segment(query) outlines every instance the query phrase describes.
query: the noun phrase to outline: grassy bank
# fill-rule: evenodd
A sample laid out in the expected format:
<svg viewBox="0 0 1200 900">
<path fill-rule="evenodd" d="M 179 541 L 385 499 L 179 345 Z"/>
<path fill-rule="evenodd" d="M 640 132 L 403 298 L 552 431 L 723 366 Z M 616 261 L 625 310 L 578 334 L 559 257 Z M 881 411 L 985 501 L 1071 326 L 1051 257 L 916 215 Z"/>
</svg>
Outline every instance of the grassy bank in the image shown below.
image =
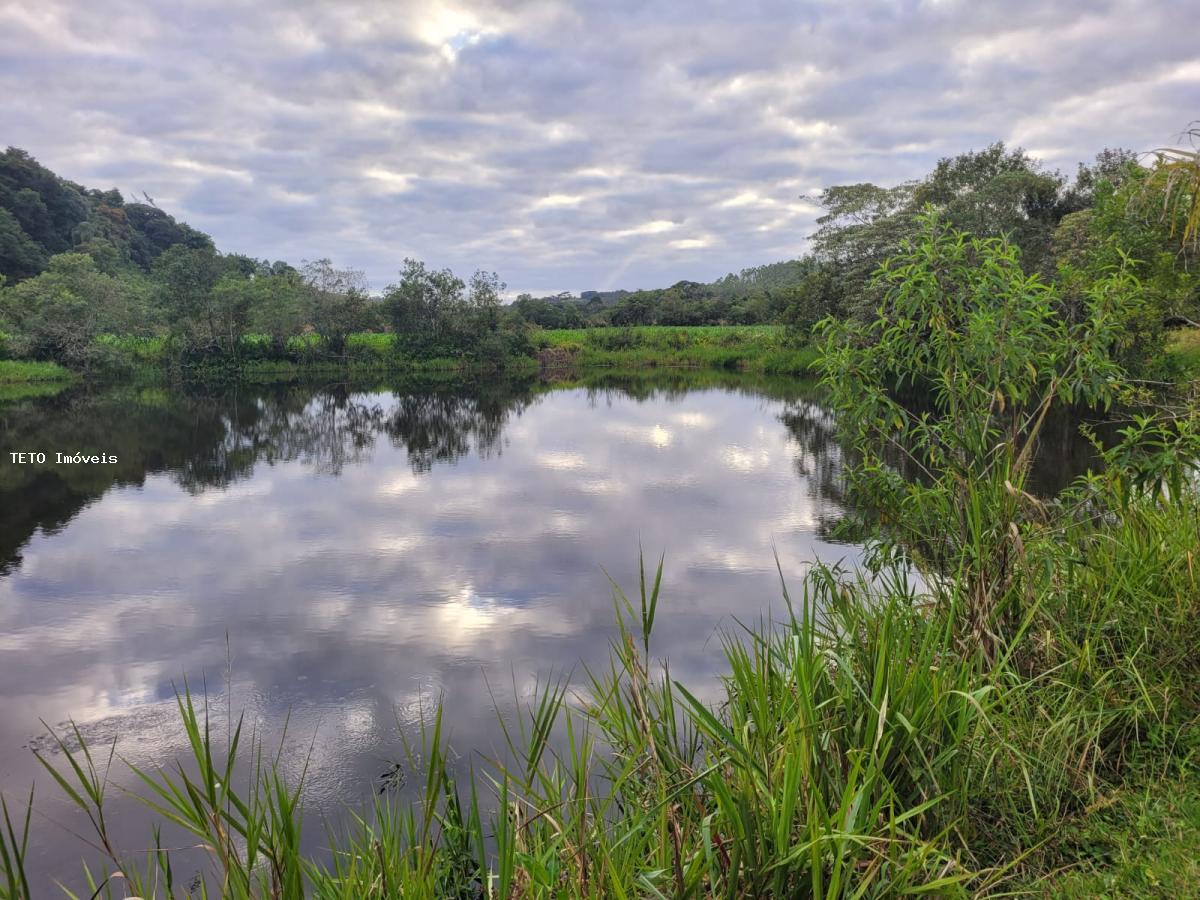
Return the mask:
<svg viewBox="0 0 1200 900">
<path fill-rule="evenodd" d="M 547 365 L 562 366 L 631 368 L 678 366 L 743 370 L 767 374 L 805 374 L 810 372 L 817 357 L 812 347 L 799 344 L 783 326 L 701 326 L 691 327 L 640 326 L 624 328 L 545 330 L 534 336 L 541 358 Z"/>
<path fill-rule="evenodd" d="M 70 380 L 74 376 L 69 370 L 53 362 L 44 362 L 5 360 L 0 360 L 0 385 L 11 385 Z"/>
<path fill-rule="evenodd" d="M 782 326 L 713 326 L 679 327 L 640 326 L 636 327 L 531 331 L 523 352 L 501 352 L 488 355 L 422 355 L 403 348 L 390 333 L 360 333 L 348 335 L 343 352 L 331 353 L 316 335 L 295 336 L 279 348 L 262 336 L 247 336 L 242 342 L 238 357 L 180 353 L 165 337 L 144 338 L 108 335 L 100 337 L 95 371 L 112 375 L 156 377 L 172 372 L 189 377 L 295 378 L 305 375 L 371 373 L 412 374 L 446 372 L 535 371 L 539 369 L 692 367 L 750 371 L 762 374 L 799 375 L 809 373 L 816 358 L 813 348 L 797 343 Z"/>
</svg>

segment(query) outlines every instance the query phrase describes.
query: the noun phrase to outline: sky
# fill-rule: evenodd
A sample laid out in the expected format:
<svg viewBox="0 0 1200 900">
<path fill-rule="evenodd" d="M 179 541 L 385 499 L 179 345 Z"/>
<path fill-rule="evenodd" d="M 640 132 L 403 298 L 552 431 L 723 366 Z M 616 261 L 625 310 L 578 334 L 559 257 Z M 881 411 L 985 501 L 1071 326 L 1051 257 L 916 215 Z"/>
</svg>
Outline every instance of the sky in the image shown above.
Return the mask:
<svg viewBox="0 0 1200 900">
<path fill-rule="evenodd" d="M 1193 38 L 1200 0 L 986 0 L 887 0 L 738 3 L 693 0 L 570 2 L 366 2 L 350 0 L 0 0 L 0 143 L 24 148 L 56 172 L 83 185 L 151 196 L 159 207 L 213 236 L 221 250 L 293 262 L 322 257 L 365 271 L 374 290 L 388 285 L 407 256 L 466 275 L 478 268 L 498 272 L 513 294 L 666 286 L 684 278 L 698 281 L 802 254 L 821 210 L 816 199 L 824 186 L 865 181 L 888 185 L 924 174 L 941 158 L 1003 139 L 1069 174 L 1105 146 L 1146 151 L 1172 142 L 1200 112 L 1200 47 Z"/>
</svg>

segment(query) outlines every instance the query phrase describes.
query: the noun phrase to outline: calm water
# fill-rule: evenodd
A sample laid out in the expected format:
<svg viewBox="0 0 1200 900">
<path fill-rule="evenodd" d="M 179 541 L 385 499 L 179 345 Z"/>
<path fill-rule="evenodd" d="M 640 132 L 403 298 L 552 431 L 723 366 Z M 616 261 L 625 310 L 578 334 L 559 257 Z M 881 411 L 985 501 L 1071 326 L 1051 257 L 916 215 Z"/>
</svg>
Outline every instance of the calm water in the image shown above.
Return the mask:
<svg viewBox="0 0 1200 900">
<path fill-rule="evenodd" d="M 812 559 L 856 559 L 855 549 L 821 538 L 840 510 L 833 487 L 839 457 L 825 414 L 804 382 L 677 375 L 634 382 L 600 380 L 587 387 L 555 387 L 534 382 L 361 388 L 342 385 L 245 387 L 203 394 L 127 387 L 4 403 L 0 411 L 0 785 L 10 799 L 27 791 L 38 770 L 29 748 L 47 746 L 40 718 L 54 725 L 73 717 L 93 742 L 112 742 L 133 762 L 163 761 L 183 749 L 173 707 L 174 685 L 206 683 L 221 729 L 228 703 L 272 741 L 290 711 L 286 764 L 297 767 L 313 744 L 308 780 L 311 840 L 322 843 L 320 817 L 368 800 L 437 697 L 444 696 L 453 746 L 463 755 L 497 749 L 494 703 L 506 712 L 542 678 L 567 674 L 582 683 L 579 664 L 601 661 L 613 629 L 609 578 L 634 591 L 639 547 L 667 560 L 655 652 L 670 659 L 674 676 L 705 690 L 719 664 L 719 631 L 782 609 L 774 551 L 788 580 L 796 581 Z M 77 881 L 80 846 L 53 823 L 82 827 L 42 774 L 34 838 L 36 870 Z M 94 466 L 14 465 L 12 450 L 115 453 L 120 463 Z M 147 846 L 146 820 L 130 812 L 118 825 L 126 847 Z"/>
</svg>

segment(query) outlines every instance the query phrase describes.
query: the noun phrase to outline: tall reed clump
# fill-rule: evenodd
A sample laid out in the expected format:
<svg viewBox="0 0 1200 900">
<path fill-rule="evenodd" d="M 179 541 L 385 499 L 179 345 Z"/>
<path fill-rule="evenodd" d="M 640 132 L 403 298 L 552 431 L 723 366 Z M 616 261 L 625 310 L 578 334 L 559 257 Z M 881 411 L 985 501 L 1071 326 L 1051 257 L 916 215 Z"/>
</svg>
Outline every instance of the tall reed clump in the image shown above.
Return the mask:
<svg viewBox="0 0 1200 900">
<path fill-rule="evenodd" d="M 847 473 L 852 495 L 877 528 L 876 562 L 904 560 L 925 575 L 936 615 L 953 628 L 960 653 L 979 662 L 978 678 L 995 686 L 990 745 L 983 759 L 984 787 L 972 796 L 963 835 L 981 863 L 1017 862 L 1024 867 L 1031 851 L 1046 847 L 1066 817 L 1077 815 L 1120 781 L 1128 760 L 1152 758 L 1162 769 L 1194 766 L 1200 683 L 1200 600 L 1194 564 L 1200 538 L 1195 472 L 1200 452 L 1200 420 L 1194 407 L 1135 416 L 1110 447 L 1097 446 L 1104 467 L 1056 497 L 1032 497 L 1028 481 L 1044 424 L 1054 408 L 1102 407 L 1148 400 L 1117 363 L 1141 308 L 1140 285 L 1123 267 L 1091 286 L 1072 322 L 1064 319 L 1057 289 L 1022 271 L 1015 249 L 1005 241 L 972 239 L 927 214 L 921 236 L 877 273 L 886 297 L 866 329 L 824 322 L 823 381 L 857 461 Z"/>
<path fill-rule="evenodd" d="M 1108 407 L 1133 389 L 1115 359 L 1128 335 L 1123 326 L 1137 314 L 1141 304 L 1138 282 L 1126 270 L 1117 270 L 1090 286 L 1074 324 L 1063 319 L 1057 288 L 1022 270 L 1016 247 L 1001 239 L 977 239 L 956 231 L 927 212 L 920 237 L 883 265 L 875 277 L 886 292 L 875 319 L 866 325 L 825 320 L 820 368 L 842 429 L 862 459 L 849 473 L 858 502 L 878 513 L 886 537 L 928 571 L 942 574 L 934 587 L 961 618 L 963 647 L 994 659 L 1020 622 L 1033 586 L 1023 576 L 1026 535 L 1044 524 L 1043 508 L 1026 490 L 1037 442 L 1049 414 L 1057 406 Z"/>
</svg>

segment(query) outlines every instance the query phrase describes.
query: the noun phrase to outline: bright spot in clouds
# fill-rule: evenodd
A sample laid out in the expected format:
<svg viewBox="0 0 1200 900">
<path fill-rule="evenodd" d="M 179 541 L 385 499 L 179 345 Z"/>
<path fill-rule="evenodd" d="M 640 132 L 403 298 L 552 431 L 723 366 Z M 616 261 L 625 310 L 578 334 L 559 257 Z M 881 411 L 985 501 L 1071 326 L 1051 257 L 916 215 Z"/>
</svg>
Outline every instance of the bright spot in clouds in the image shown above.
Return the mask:
<svg viewBox="0 0 1200 900">
<path fill-rule="evenodd" d="M 390 190 L 401 192 L 409 190 L 416 176 L 411 174 L 394 172 L 376 167 L 364 171 L 365 175 Z"/>
<path fill-rule="evenodd" d="M 659 234 L 674 229 L 677 224 L 667 220 L 654 220 L 630 228 L 608 232 L 610 237 L 621 238 Z"/>
</svg>

